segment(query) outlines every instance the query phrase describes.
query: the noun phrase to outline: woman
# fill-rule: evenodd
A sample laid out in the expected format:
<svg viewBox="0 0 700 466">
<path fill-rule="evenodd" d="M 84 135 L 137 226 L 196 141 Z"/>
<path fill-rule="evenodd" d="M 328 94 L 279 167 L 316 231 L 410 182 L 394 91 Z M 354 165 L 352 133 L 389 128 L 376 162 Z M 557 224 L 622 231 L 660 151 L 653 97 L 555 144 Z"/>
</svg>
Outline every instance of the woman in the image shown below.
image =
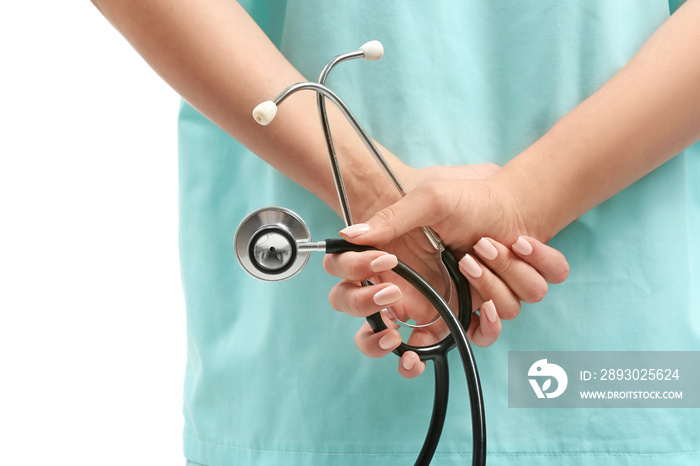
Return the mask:
<svg viewBox="0 0 700 466">
<path fill-rule="evenodd" d="M 542 303 L 505 325 L 498 343 L 477 353 L 484 388 L 489 436 L 489 464 L 691 464 L 698 461 L 698 417 L 684 410 L 517 410 L 506 407 L 508 350 L 673 350 L 698 348 L 697 309 L 690 292 L 697 255 L 689 238 L 698 226 L 696 195 L 686 184 L 697 172 L 696 161 L 686 153 L 587 214 L 582 214 L 697 139 L 697 59 L 696 25 L 699 1 L 688 2 L 655 36 L 614 93 L 602 88 L 603 104 L 578 106 L 621 69 L 668 18 L 667 2 L 442 2 L 434 4 L 332 2 L 243 2 L 256 27 L 235 3 L 223 0 L 193 2 L 95 2 L 146 59 L 197 111 L 183 102 L 180 118 L 182 274 L 188 309 L 185 454 L 193 464 L 411 464 L 421 445 L 429 414 L 433 383 L 428 376 L 405 382 L 395 375 L 391 358 L 370 362 L 347 350 L 353 322 L 326 312 L 321 290 L 334 282 L 320 272 L 320 258 L 305 270 L 304 284 L 294 280 L 274 285 L 252 282 L 238 269 L 229 249 L 236 223 L 248 212 L 263 205 L 282 204 L 299 212 L 316 236 L 334 236 L 341 225 L 328 205 L 336 205 L 312 94 L 286 101 L 273 126 L 260 129 L 246 111 L 303 76 L 313 77 L 329 58 L 374 38 L 383 41 L 387 52 L 382 62 L 345 64 L 328 81 L 378 141 L 412 192 L 410 200 L 371 216 L 396 200 L 358 141 L 336 113 L 331 116 L 355 215 L 371 227 L 344 231 L 349 239 L 401 249 L 406 244 L 392 238 L 421 222 L 432 223 L 450 246 L 465 255 L 483 234 L 497 252 L 496 259 L 485 242 L 461 264 L 475 288 L 504 317 L 517 315 L 519 298 L 539 299 L 542 294 L 520 286 L 522 276 L 559 280 L 566 274 L 560 257 L 539 242 L 552 238 L 573 264 L 574 276 Z M 471 456 L 466 401 L 455 395 L 434 464 L 465 464 Z M 345 281 L 331 293 L 335 307 L 360 315 L 389 303 L 373 297 L 392 284 L 380 283 L 369 301 L 355 298 L 365 291 Z M 630 85 L 651 98 L 673 89 L 682 93 L 672 107 L 626 105 L 630 99 L 615 100 Z M 377 275 L 366 255 L 345 255 L 326 262 L 328 270 L 350 281 L 355 263 Z M 392 350 L 381 339 L 361 330 L 356 339 L 363 352 L 377 356 Z M 477 320 L 486 345 L 501 333 L 500 319 L 490 320 L 488 303 Z M 665 72 L 651 75 L 657 94 L 642 91 L 648 57 L 663 61 Z M 465 167 L 456 171 L 430 166 L 510 162 L 503 171 Z M 422 373 L 424 366 L 410 357 L 401 361 L 399 372 L 410 378 Z M 489 261 L 506 257 L 525 272 L 515 278 Z M 548 267 L 530 268 L 527 244 L 550 261 Z M 560 166 L 561 147 L 572 149 L 567 158 L 592 164 Z M 414 310 L 405 288 L 403 300 L 393 291 L 393 305 Z M 612 124 L 624 137 L 615 145 L 603 134 Z M 596 177 L 612 161 L 616 178 Z M 462 380 L 454 376 L 452 394 L 465 393 Z M 262 30 L 292 64 L 286 67 Z M 286 178 L 252 156 L 252 152 L 274 165 Z M 479 281 L 484 276 L 497 280 L 495 289 Z M 574 109 L 553 131 L 547 130 Z M 382 218 L 395 220 L 393 231 Z"/>
</svg>

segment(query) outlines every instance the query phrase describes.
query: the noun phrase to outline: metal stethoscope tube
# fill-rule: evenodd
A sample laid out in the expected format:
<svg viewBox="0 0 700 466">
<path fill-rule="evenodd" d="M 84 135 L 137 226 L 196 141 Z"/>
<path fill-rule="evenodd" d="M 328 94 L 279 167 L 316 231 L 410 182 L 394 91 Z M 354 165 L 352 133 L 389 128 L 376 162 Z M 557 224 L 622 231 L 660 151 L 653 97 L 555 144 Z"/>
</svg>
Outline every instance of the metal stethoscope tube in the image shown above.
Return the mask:
<svg viewBox="0 0 700 466">
<path fill-rule="evenodd" d="M 434 232 L 427 227 L 423 229 L 431 244 L 440 255 L 449 277 L 455 283 L 459 306 L 458 319 L 445 299 L 425 279 L 401 261 L 394 271 L 418 290 L 435 307 L 451 333 L 440 342 L 428 347 L 412 347 L 402 342 L 394 352 L 400 356 L 407 351 L 414 351 L 424 360 L 432 359 L 435 369 L 435 396 L 432 416 L 427 436 L 415 465 L 428 465 L 436 450 L 445 420 L 449 386 L 447 355 L 450 349 L 457 346 L 466 377 L 470 400 L 473 444 L 472 465 L 484 465 L 486 458 L 486 431 L 483 398 L 476 363 L 465 330 L 471 323 L 471 297 L 468 282 L 459 270 L 458 263 L 453 254 L 443 246 Z M 313 243 L 308 228 L 301 218 L 290 210 L 278 207 L 269 207 L 254 211 L 241 222 L 234 239 L 234 248 L 239 262 L 246 272 L 261 280 L 276 281 L 290 278 L 301 270 L 307 262 L 311 252 L 316 251 L 332 254 L 350 251 L 363 251 L 375 248 L 353 244 L 340 239 L 330 239 Z M 303 82 L 289 86 L 272 101 L 263 102 L 254 109 L 253 116 L 262 125 L 268 125 L 276 115 L 278 105 L 294 93 L 303 90 L 312 90 L 318 94 L 318 107 L 329 153 L 334 180 L 338 192 L 342 215 L 346 225 L 352 224 L 352 217 L 333 142 L 325 106 L 325 98 L 331 100 L 347 119 L 399 194 L 403 196 L 407 192 L 372 140 L 343 101 L 323 84 L 330 71 L 337 63 L 356 58 L 379 59 L 384 50 L 376 40 L 363 45 L 358 51 L 337 56 L 326 65 L 319 78 L 319 83 Z M 383 331 L 386 327 L 378 312 L 367 318 L 374 332 Z"/>
</svg>

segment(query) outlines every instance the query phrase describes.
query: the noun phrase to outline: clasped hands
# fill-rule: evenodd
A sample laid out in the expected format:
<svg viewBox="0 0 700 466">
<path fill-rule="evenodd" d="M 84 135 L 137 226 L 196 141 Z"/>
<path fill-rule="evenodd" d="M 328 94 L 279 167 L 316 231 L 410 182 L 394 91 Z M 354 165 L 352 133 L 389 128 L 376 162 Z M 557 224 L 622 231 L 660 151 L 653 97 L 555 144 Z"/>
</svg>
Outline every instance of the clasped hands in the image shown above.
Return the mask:
<svg viewBox="0 0 700 466">
<path fill-rule="evenodd" d="M 332 308 L 354 316 L 365 317 L 390 306 L 394 316 L 404 321 L 412 320 L 420 324 L 430 322 L 436 314 L 435 310 L 414 288 L 390 271 L 397 264 L 398 256 L 431 282 L 439 290 L 444 281 L 434 249 L 428 243 L 419 227 L 425 225 L 434 229 L 459 260 L 460 270 L 470 282 L 474 312 L 467 335 L 471 342 L 479 346 L 488 346 L 496 341 L 501 331 L 501 321 L 515 318 L 520 312 L 521 302 L 532 303 L 542 300 L 547 293 L 548 285 L 562 282 L 568 275 L 568 263 L 562 254 L 529 234 L 534 228 L 523 216 L 518 201 L 494 176 L 500 168 L 496 165 L 483 164 L 452 167 L 433 167 L 422 169 L 402 168 L 401 176 L 408 188 L 408 195 L 397 202 L 384 200 L 383 208 L 362 214 L 363 223 L 354 224 L 339 233 L 352 243 L 376 246 L 382 251 L 351 252 L 324 257 L 324 268 L 330 274 L 343 280 L 330 290 L 329 298 Z M 387 329 L 375 334 L 366 321 L 355 335 L 355 343 L 362 353 L 370 357 L 386 356 L 402 342 L 397 325 L 382 312 Z M 407 343 L 416 346 L 425 346 L 441 340 L 449 331 L 441 320 L 432 325 L 413 329 Z M 399 360 L 399 373 L 411 379 L 423 373 L 425 365 L 414 352 L 408 351 Z M 375 285 L 363 287 L 362 280 L 371 280 Z"/>
</svg>

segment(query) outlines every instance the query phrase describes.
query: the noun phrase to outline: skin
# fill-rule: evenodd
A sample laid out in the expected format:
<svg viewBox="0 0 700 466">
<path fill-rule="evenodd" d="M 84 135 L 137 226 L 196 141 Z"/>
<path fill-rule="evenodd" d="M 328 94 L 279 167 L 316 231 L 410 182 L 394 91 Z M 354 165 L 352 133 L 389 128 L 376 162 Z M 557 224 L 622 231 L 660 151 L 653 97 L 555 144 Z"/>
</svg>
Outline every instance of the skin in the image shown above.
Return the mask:
<svg viewBox="0 0 700 466">
<path fill-rule="evenodd" d="M 281 54 L 240 5 L 230 0 L 92 0 L 99 10 L 163 79 L 196 109 L 268 163 L 339 212 L 338 200 L 329 168 L 325 143 L 317 115 L 315 93 L 300 93 L 284 102 L 271 125 L 262 128 L 252 118 L 251 111 L 260 102 L 268 100 L 290 84 L 307 80 Z M 513 318 L 520 309 L 520 300 L 537 301 L 546 293 L 546 282 L 567 266 L 563 255 L 530 237 L 535 253 L 530 257 L 519 257 L 494 240 L 501 253 L 497 262 L 481 261 L 482 276 L 472 281 L 475 305 L 491 300 L 502 318 Z M 354 216 L 361 221 L 369 219 L 377 212 L 397 201 L 393 189 L 387 189 L 384 176 L 350 126 L 333 106 L 329 106 L 329 118 Z M 387 271 L 368 268 L 374 258 L 366 254 L 347 264 L 344 259 L 325 262 L 328 271 L 345 279 L 330 293 L 333 308 L 356 315 L 365 315 L 370 307 L 376 310 L 375 294 L 392 286 Z M 498 167 L 491 165 L 452 167 L 434 167 L 418 170 L 403 164 L 394 154 L 377 144 L 387 160 L 409 191 L 432 182 L 464 182 L 493 176 Z M 437 283 L 441 283 L 432 253 L 426 249 L 420 235 L 414 232 L 376 244 L 396 254 Z M 477 344 L 490 345 L 500 334 L 500 318 L 490 321 L 483 312 L 474 318 L 469 334 Z M 398 282 L 406 303 L 420 303 L 408 306 L 395 302 L 396 312 L 411 313 L 419 318 L 429 312 L 412 290 Z M 367 336 L 363 325 L 355 340 L 367 355 L 380 347 L 369 344 L 387 335 Z M 438 326 L 429 332 L 416 332 L 411 342 L 425 341 L 445 331 Z M 368 289 L 357 287 L 357 276 L 373 276 L 378 284 Z M 416 376 L 421 363 L 403 375 Z M 476 239 L 460 255 L 471 249 Z"/>
<path fill-rule="evenodd" d="M 529 254 L 520 254 L 489 238 L 484 239 L 497 249 L 497 257 L 488 259 L 475 253 L 479 259 L 474 259 L 481 276 L 475 277 L 469 275 L 460 264 L 460 268 L 470 281 L 474 309 L 481 307 L 481 312 L 473 314 L 467 335 L 471 342 L 480 346 L 489 346 L 499 337 L 501 329 L 501 319 L 513 319 L 519 314 L 521 302 L 539 302 L 547 292 L 547 283 L 561 283 L 568 275 L 568 264 L 561 253 L 531 237 L 522 237 L 533 248 Z M 403 283 L 399 277 L 389 273 L 390 265 L 383 270 L 371 269 L 372 261 L 387 253 L 373 251 L 361 253 L 349 253 L 325 256 L 324 263 L 327 273 L 345 279 L 332 289 L 329 298 L 333 307 L 354 316 L 365 317 L 379 311 L 390 304 L 394 313 L 404 320 L 410 317 L 421 323 L 431 321 L 435 311 L 413 288 Z M 374 335 L 368 324 L 364 323 L 354 338 L 357 346 L 366 356 L 377 358 L 387 355 L 400 344 L 400 336 L 395 323 L 384 319 L 388 329 Z M 413 330 L 407 343 L 418 346 L 426 346 L 442 339 L 447 333 L 446 326 L 441 321 L 429 327 Z M 399 372 L 403 377 L 412 378 L 421 375 L 426 367 L 414 352 L 405 352 L 400 361 Z M 379 305 L 372 300 L 376 293 L 395 284 L 403 291 L 394 302 Z M 366 279 L 382 284 L 361 288 L 360 282 Z M 381 247 L 388 249 L 398 248 L 394 241 L 390 241 Z M 384 347 L 379 341 L 385 337 L 394 343 Z M 494 320 L 489 320 L 489 313 L 484 311 L 484 306 L 490 306 Z M 430 272 L 412 263 L 427 278 Z M 432 276 L 433 283 L 440 283 L 440 277 Z M 417 229 L 407 234 L 420 235 Z M 504 279 L 492 270 L 500 271 L 501 276 L 510 277 Z M 433 260 L 432 255 L 424 261 Z"/>
<path fill-rule="evenodd" d="M 453 250 L 465 253 L 484 235 L 510 246 L 520 235 L 546 242 L 581 215 L 655 169 L 700 138 L 700 0 L 690 0 L 665 22 L 629 62 L 607 83 L 563 118 L 539 140 L 492 175 L 478 180 L 429 181 L 416 186 L 407 197 L 380 211 L 366 222 L 365 232 L 347 238 L 359 244 L 386 244 L 421 225 L 430 225 Z M 565 275 L 565 271 L 555 266 L 551 271 L 554 275 L 541 274 L 555 281 Z M 354 264 L 348 261 L 346 268 L 333 269 L 338 276 L 347 277 Z M 502 276 L 506 273 L 502 266 L 491 264 L 491 270 Z M 545 259 L 537 258 L 531 264 L 536 267 Z"/>
</svg>

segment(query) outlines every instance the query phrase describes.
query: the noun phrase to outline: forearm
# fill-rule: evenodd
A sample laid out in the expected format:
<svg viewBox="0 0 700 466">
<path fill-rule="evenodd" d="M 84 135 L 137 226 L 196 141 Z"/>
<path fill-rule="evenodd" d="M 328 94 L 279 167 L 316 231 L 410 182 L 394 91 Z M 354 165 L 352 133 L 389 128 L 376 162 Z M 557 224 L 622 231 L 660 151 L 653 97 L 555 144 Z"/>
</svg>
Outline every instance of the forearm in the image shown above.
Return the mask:
<svg viewBox="0 0 700 466">
<path fill-rule="evenodd" d="M 92 0 L 97 7 L 166 82 L 172 86 L 187 102 L 270 164 L 336 209 L 338 204 L 325 145 L 316 109 L 315 94 L 302 92 L 285 102 L 273 124 L 263 128 L 255 123 L 251 115 L 252 110 L 258 103 L 272 98 L 289 85 L 305 79 L 281 54 L 240 5 L 229 0 L 150 0 L 146 2 L 138 0 Z M 350 194 L 366 188 L 360 180 L 367 170 L 374 174 L 373 162 L 352 130 L 329 104 L 330 117 L 338 150 L 358 174 L 350 173 L 345 176 Z M 392 164 L 399 165 L 398 160 L 387 154 Z"/>
<path fill-rule="evenodd" d="M 510 162 L 496 175 L 511 191 L 521 206 L 525 221 L 537 237 L 547 240 L 579 216 L 653 170 L 696 141 L 700 136 L 700 14 L 700 1 L 694 0 L 681 7 L 649 40 L 627 65 L 599 90 L 556 124 L 546 135 Z"/>
</svg>

